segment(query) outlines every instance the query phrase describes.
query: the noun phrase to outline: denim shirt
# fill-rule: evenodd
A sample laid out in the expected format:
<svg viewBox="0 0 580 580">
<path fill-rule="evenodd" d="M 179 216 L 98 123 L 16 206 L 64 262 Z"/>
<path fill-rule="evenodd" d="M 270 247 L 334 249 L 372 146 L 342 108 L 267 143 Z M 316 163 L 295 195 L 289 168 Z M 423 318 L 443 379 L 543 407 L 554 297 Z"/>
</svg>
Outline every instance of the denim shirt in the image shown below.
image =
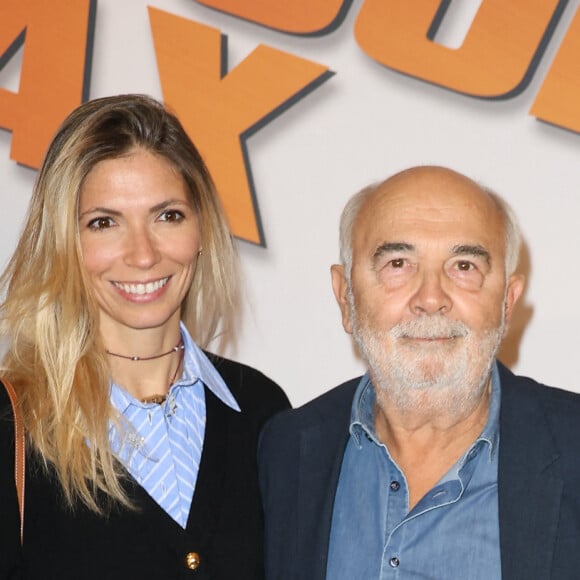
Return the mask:
<svg viewBox="0 0 580 580">
<path fill-rule="evenodd" d="M 499 430 L 500 386 L 497 365 L 492 372 L 492 392 L 488 418 L 482 433 L 456 463 L 410 512 L 408 488 L 404 475 L 376 435 L 374 424 L 375 393 L 368 374 L 362 378 L 353 400 L 349 439 L 346 447 L 335 499 L 326 576 L 330 580 L 388 580 L 493 580 L 501 578 L 497 482 Z"/>
</svg>

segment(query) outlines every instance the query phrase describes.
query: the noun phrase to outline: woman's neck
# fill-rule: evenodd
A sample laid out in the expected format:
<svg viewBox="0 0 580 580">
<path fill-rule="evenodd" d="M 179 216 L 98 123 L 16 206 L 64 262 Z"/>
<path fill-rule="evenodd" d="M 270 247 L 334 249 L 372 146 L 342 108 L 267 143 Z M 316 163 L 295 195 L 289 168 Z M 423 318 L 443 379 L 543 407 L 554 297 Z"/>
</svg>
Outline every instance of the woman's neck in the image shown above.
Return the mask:
<svg viewBox="0 0 580 580">
<path fill-rule="evenodd" d="M 106 336 L 105 345 L 113 381 L 139 400 L 156 395 L 165 395 L 173 383 L 180 374 L 183 360 L 184 348 L 178 326 L 171 333 L 166 329 L 154 329 L 140 330 L 130 329 L 122 333 L 102 334 Z"/>
</svg>

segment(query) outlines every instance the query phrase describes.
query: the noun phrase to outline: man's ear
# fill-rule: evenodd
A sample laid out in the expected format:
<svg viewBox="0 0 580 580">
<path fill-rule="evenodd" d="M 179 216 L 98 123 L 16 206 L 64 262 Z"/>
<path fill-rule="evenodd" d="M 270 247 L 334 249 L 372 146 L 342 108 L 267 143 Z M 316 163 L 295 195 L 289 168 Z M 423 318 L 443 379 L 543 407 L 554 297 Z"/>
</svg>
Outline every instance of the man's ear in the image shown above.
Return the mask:
<svg viewBox="0 0 580 580">
<path fill-rule="evenodd" d="M 333 291 L 338 304 L 341 311 L 343 328 L 346 332 L 350 334 L 352 333 L 352 315 L 350 305 L 348 298 L 348 284 L 345 271 L 344 266 L 336 264 L 331 266 L 331 274 Z"/>
<path fill-rule="evenodd" d="M 504 335 L 506 334 L 509 327 L 514 308 L 522 294 L 525 286 L 525 279 L 523 275 L 519 274 L 514 274 L 509 277 L 507 287 L 505 303 L 505 328 Z"/>
</svg>

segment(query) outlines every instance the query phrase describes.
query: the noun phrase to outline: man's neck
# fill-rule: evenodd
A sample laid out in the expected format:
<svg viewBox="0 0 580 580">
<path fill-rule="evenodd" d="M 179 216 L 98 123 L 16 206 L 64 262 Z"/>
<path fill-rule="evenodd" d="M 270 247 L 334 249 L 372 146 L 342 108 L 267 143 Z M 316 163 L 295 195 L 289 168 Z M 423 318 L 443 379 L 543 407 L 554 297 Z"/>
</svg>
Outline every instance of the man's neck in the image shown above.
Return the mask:
<svg viewBox="0 0 580 580">
<path fill-rule="evenodd" d="M 402 410 L 393 405 L 385 392 L 378 390 L 375 408 L 375 430 L 380 441 L 386 445 L 392 458 L 404 473 L 409 489 L 409 511 L 413 508 L 418 502 L 457 461 L 481 433 L 488 419 L 491 396 L 491 381 L 489 381 L 476 401 L 465 409 L 446 409 L 431 393 L 418 391 L 416 403 L 411 409 Z M 438 392 L 437 397 L 449 397 L 443 392 Z"/>
</svg>

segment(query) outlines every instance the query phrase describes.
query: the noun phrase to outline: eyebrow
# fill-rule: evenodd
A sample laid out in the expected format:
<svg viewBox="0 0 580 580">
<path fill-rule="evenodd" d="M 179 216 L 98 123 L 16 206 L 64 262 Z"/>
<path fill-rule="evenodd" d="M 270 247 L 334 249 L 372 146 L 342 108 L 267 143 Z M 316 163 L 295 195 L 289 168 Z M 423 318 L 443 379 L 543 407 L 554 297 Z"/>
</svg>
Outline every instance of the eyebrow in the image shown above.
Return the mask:
<svg viewBox="0 0 580 580">
<path fill-rule="evenodd" d="M 459 256 L 464 255 L 474 256 L 481 257 L 489 264 L 491 261 L 491 257 L 490 252 L 480 245 L 476 245 L 462 244 L 453 247 L 452 251 L 453 255 Z"/>
<path fill-rule="evenodd" d="M 489 251 L 479 244 L 461 244 L 453 247 L 452 250 L 452 254 L 456 256 L 475 256 L 483 258 L 487 263 L 491 263 L 491 256 Z M 379 259 L 382 255 L 395 252 L 411 252 L 416 249 L 414 245 L 406 242 L 385 242 L 377 247 L 373 255 L 373 259 L 375 260 Z"/>
<path fill-rule="evenodd" d="M 373 255 L 373 258 L 376 259 L 387 253 L 398 252 L 411 252 L 415 250 L 415 246 L 411 244 L 404 242 L 385 242 L 377 247 Z"/>
<path fill-rule="evenodd" d="M 149 213 L 156 213 L 172 205 L 184 205 L 190 207 L 192 207 L 190 202 L 188 201 L 177 199 L 168 199 L 150 208 Z M 102 213 L 114 216 L 121 216 L 122 212 L 109 208 L 100 206 L 98 206 L 89 209 L 79 215 L 79 218 L 82 218 L 87 215 L 95 213 Z"/>
<path fill-rule="evenodd" d="M 121 212 L 109 208 L 97 206 L 99 207 L 93 207 L 79 214 L 79 218 L 82 218 L 90 214 L 97 213 L 101 213 L 116 216 L 120 216 Z"/>
</svg>

